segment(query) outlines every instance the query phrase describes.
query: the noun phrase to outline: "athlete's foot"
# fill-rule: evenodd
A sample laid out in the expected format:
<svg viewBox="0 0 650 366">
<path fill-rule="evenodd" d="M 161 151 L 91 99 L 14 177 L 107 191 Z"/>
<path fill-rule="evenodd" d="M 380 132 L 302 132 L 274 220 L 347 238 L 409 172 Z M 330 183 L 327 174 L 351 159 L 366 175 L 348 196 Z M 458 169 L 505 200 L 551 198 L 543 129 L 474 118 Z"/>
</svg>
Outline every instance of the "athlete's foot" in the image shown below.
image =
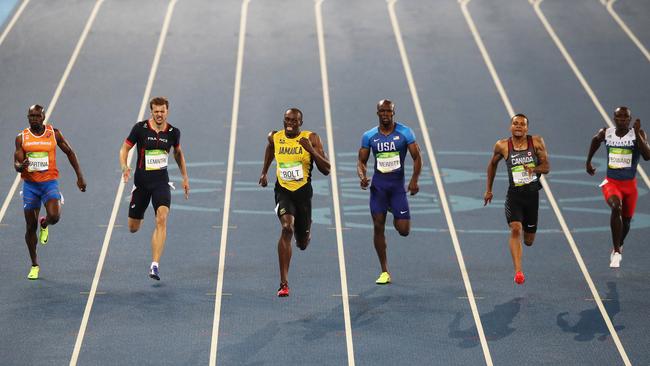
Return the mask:
<svg viewBox="0 0 650 366">
<path fill-rule="evenodd" d="M 49 235 L 49 227 L 47 227 L 43 228 L 43 225 L 46 219 L 45 217 L 41 217 L 39 221 L 40 223 L 39 239 L 41 244 L 46 245 L 48 241 Z"/>
<path fill-rule="evenodd" d="M 525 277 L 523 273 L 524 272 L 519 271 L 515 274 L 514 278 L 514 282 L 520 285 L 524 283 L 525 281 Z"/>
<path fill-rule="evenodd" d="M 618 268 L 620 267 L 620 263 L 622 260 L 622 254 L 616 252 L 614 250 L 610 256 L 610 268 Z"/>
<path fill-rule="evenodd" d="M 385 285 L 391 283 L 391 277 L 389 273 L 390 272 L 382 272 L 376 281 L 376 284 L 381 285 Z"/>
<path fill-rule="evenodd" d="M 159 271 L 159 269 L 157 265 L 152 265 L 150 268 L 149 273 L 149 277 L 156 280 L 160 280 Z"/>
<path fill-rule="evenodd" d="M 35 280 L 39 278 L 39 274 L 40 268 L 39 266 L 32 266 L 29 273 L 27 277 L 30 280 Z"/>
<path fill-rule="evenodd" d="M 289 295 L 289 290 L 288 283 L 281 283 L 277 293 L 278 298 L 279 297 L 288 297 Z"/>
</svg>

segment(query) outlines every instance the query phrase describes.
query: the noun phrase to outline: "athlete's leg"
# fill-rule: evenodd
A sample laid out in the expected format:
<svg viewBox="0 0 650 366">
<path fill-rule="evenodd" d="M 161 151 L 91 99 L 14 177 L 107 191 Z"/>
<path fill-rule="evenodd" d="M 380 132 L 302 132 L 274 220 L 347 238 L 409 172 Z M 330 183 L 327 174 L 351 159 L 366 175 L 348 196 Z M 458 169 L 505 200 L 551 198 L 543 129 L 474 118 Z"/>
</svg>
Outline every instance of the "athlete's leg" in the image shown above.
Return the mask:
<svg viewBox="0 0 650 366">
<path fill-rule="evenodd" d="M 621 200 L 617 195 L 612 195 L 606 200 L 610 208 L 611 208 L 610 225 L 612 236 L 614 251 L 620 253 L 620 248 L 623 236 L 623 231 L 622 208 Z"/>
<path fill-rule="evenodd" d="M 152 262 L 160 262 L 160 259 L 163 253 L 166 239 L 166 228 L 168 215 L 169 211 L 169 207 L 165 206 L 159 206 L 156 210 L 156 217 L 155 215 L 156 224 L 155 228 L 153 232 L 151 241 L 152 255 Z"/>
<path fill-rule="evenodd" d="M 38 217 L 40 209 L 36 208 L 37 209 L 28 209 L 24 210 L 24 214 L 26 222 L 26 228 L 25 239 L 28 249 L 32 264 L 32 266 L 38 266 L 37 254 L 36 250 L 37 242 L 37 236 L 36 234 L 38 226 Z"/>
<path fill-rule="evenodd" d="M 534 233 L 524 232 L 524 244 L 527 246 L 532 246 L 534 242 L 536 234 L 537 233 Z"/>
<path fill-rule="evenodd" d="M 144 219 L 136 219 L 129 217 L 128 218 L 128 227 L 130 232 L 133 233 L 137 232 L 140 228 L 142 224 L 143 220 Z"/>
<path fill-rule="evenodd" d="M 278 250 L 279 264 L 281 284 L 288 284 L 288 274 L 292 253 L 291 243 L 294 232 L 294 216 L 288 213 L 280 216 L 281 230 L 281 234 L 278 243 Z"/>
<path fill-rule="evenodd" d="M 628 233 L 629 233 L 631 221 L 634 214 L 638 198 L 638 191 L 636 183 L 636 179 L 628 185 L 625 190 L 622 201 L 622 235 L 620 245 L 622 247 L 625 239 Z"/>
<path fill-rule="evenodd" d="M 521 242 L 522 228 L 522 223 L 518 221 L 513 221 L 509 224 L 511 232 L 509 239 L 509 245 L 514 267 L 515 272 L 521 272 L 522 270 L 521 262 L 522 248 Z"/>
<path fill-rule="evenodd" d="M 59 199 L 50 199 L 45 203 L 46 213 L 46 218 L 40 222 L 42 228 L 46 228 L 50 225 L 55 225 L 60 219 L 60 214 L 61 208 Z"/>
<path fill-rule="evenodd" d="M 393 223 L 395 228 L 399 233 L 400 235 L 405 237 L 409 235 L 410 231 L 410 219 L 399 219 L 395 218 Z"/>
<path fill-rule="evenodd" d="M 619 249 L 622 250 L 623 244 L 624 246 L 624 241 L 626 237 L 629 232 L 632 218 L 630 217 L 622 217 L 622 236 Z"/>
<path fill-rule="evenodd" d="M 382 271 L 383 272 L 388 272 L 387 261 L 387 246 L 385 236 L 385 229 L 386 213 L 373 213 L 372 215 L 374 231 L 373 232 L 373 243 L 379 259 Z"/>
</svg>

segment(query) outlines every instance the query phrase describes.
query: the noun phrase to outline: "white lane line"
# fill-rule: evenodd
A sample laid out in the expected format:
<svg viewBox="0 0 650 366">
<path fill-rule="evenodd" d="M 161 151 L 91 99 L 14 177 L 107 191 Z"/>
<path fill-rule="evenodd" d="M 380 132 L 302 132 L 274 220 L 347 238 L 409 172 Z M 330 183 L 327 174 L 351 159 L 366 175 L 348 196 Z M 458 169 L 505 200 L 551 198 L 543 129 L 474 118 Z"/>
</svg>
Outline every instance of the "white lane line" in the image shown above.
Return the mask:
<svg viewBox="0 0 650 366">
<path fill-rule="evenodd" d="M 544 189 L 548 201 L 551 205 L 566 238 L 594 298 L 612 337 L 619 348 L 620 342 L 616 332 L 606 311 L 594 284 L 584 262 L 573 237 L 555 199 L 547 180 L 543 175 L 540 180 Z M 473 34 L 476 42 L 486 64 L 492 65 L 491 59 L 475 26 L 467 7 L 470 0 L 460 0 L 462 10 Z M 515 112 L 509 99 L 507 93 L 501 94 L 503 103 L 507 110 L 508 116 L 513 116 Z M 488 68 L 497 89 L 505 90 L 499 76 L 494 68 Z M 623 350 L 623 359 L 627 361 L 626 365 L 629 365 L 629 361 Z M 618 350 L 622 350 L 622 345 Z"/>
<path fill-rule="evenodd" d="M 29 2 L 29 0 L 24 0 L 21 4 L 8 24 L 5 29 L 0 36 L 0 45 L 2 45 L 9 32 L 10 32 L 13 27 L 18 19 Z"/>
<path fill-rule="evenodd" d="M 82 319 L 69 365 L 73 366 L 77 364 L 78 359 L 94 300 L 97 293 L 97 289 L 108 249 L 124 189 L 125 184 L 120 174 L 119 183 L 111 214 L 98 261 L 91 288 Z M 156 74 L 159 62 L 173 12 L 177 0 L 171 0 L 168 5 L 161 32 L 151 67 L 137 120 L 138 121 L 142 120 L 150 97 L 151 91 Z M 127 158 L 127 165 L 130 165 L 134 151 L 132 148 Z"/>
<path fill-rule="evenodd" d="M 225 189 L 221 236 L 217 280 L 213 325 L 209 361 L 210 366 L 216 365 L 219 333 L 221 302 L 223 294 L 223 282 L 228 233 L 232 187 L 237 130 L 242 75 L 246 34 L 247 16 L 250 0 L 243 0 L 241 8 L 238 49 L 235 76 L 230 136 Z"/>
<path fill-rule="evenodd" d="M 473 291 L 460 246 L 459 242 L 441 175 L 429 135 L 428 129 L 421 106 L 414 79 L 412 75 L 410 64 L 403 40 L 395 10 L 395 4 L 398 0 L 388 0 L 388 9 L 393 29 L 399 50 L 403 66 L 422 133 L 428 156 L 438 191 L 441 206 L 443 209 L 458 262 L 472 313 L 482 348 L 486 364 L 489 366 L 493 365 L 492 360 L 476 303 Z"/>
<path fill-rule="evenodd" d="M 611 119 L 607 113 L 591 87 L 575 63 L 572 57 L 566 49 L 562 42 L 557 35 L 542 11 L 540 6 L 543 0 L 528 0 L 533 6 L 536 13 L 554 42 L 573 71 L 575 75 L 580 82 L 582 86 L 589 96 L 592 102 L 601 115 L 604 120 L 610 127 L 615 127 Z M 638 165 L 637 170 L 647 186 L 650 190 L 650 180 L 642 166 Z"/>
<path fill-rule="evenodd" d="M 319 52 L 324 108 L 325 120 L 327 133 L 328 151 L 331 168 L 330 174 L 332 189 L 332 201 L 334 213 L 341 284 L 341 295 L 336 295 L 341 297 L 343 309 L 348 365 L 353 366 L 355 365 L 350 312 L 344 249 L 342 232 L 342 228 L 336 166 L 336 159 L 334 147 L 334 137 L 332 125 L 330 97 L 325 43 L 324 38 L 324 31 L 322 11 L 322 4 L 324 0 L 316 0 L 315 5 L 315 9 L 317 33 Z"/>
<path fill-rule="evenodd" d="M 605 6 L 607 10 L 610 14 L 632 41 L 639 49 L 650 63 L 650 53 L 637 37 L 635 35 L 627 25 L 620 17 L 614 9 L 613 6 L 616 0 L 599 0 Z"/>
<path fill-rule="evenodd" d="M 63 74 L 58 84 L 54 94 L 49 104 L 45 106 L 48 118 L 52 113 L 70 73 L 75 63 L 83 45 L 95 19 L 96 15 L 104 0 L 97 0 L 93 9 L 88 19 L 80 37 L 71 56 Z M 18 186 L 20 181 L 20 173 L 17 173 L 10 189 L 6 196 L 0 209 L 0 222 L 3 220 L 9 205 Z M 48 120 L 43 123 L 47 124 Z M 26 1 L 23 5 L 26 5 Z"/>
</svg>

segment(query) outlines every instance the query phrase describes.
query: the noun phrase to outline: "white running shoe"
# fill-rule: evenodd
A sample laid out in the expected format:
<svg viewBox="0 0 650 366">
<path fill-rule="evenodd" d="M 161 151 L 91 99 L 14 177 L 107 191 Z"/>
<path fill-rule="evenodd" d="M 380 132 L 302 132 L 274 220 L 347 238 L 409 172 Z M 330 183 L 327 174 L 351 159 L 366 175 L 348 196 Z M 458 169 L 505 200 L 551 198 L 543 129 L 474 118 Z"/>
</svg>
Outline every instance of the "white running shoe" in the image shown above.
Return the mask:
<svg viewBox="0 0 650 366">
<path fill-rule="evenodd" d="M 621 254 L 616 252 L 612 252 L 612 253 L 610 256 L 610 268 L 618 268 L 620 267 L 620 263 L 622 260 L 622 256 Z"/>
</svg>

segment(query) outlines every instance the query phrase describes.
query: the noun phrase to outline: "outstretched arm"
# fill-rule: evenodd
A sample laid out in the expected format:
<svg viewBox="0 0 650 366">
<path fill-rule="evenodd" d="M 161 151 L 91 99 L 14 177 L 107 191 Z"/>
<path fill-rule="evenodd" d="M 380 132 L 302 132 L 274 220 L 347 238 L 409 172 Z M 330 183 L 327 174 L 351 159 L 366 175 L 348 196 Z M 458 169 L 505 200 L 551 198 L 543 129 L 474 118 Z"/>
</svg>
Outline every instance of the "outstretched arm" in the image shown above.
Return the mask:
<svg viewBox="0 0 650 366">
<path fill-rule="evenodd" d="M 409 143 L 408 148 L 409 152 L 414 161 L 413 172 L 411 179 L 408 186 L 408 190 L 411 195 L 416 195 L 419 191 L 418 181 L 422 166 L 422 159 L 419 146 L 417 143 L 414 142 L 410 144 Z"/>
<path fill-rule="evenodd" d="M 266 145 L 262 171 L 258 183 L 260 185 L 265 188 L 268 184 L 268 177 L 267 179 L 268 170 L 274 158 L 274 147 L 273 136 L 276 131 L 271 131 L 267 137 L 267 147 Z"/>
<path fill-rule="evenodd" d="M 76 154 L 63 136 L 58 129 L 54 129 L 54 131 L 58 147 L 67 155 L 69 161 L 75 172 L 77 176 L 77 185 L 79 189 L 84 193 L 86 189 L 86 184 L 80 168 Z"/>
<path fill-rule="evenodd" d="M 361 188 L 365 190 L 369 185 L 370 182 L 366 175 L 367 173 L 367 162 L 369 158 L 370 153 L 370 149 L 363 147 L 359 149 L 358 155 L 357 168 L 357 173 L 360 180 L 360 184 Z"/>
<path fill-rule="evenodd" d="M 323 150 L 323 145 L 319 135 L 315 133 L 311 133 L 309 136 L 309 139 L 301 138 L 299 141 L 302 147 L 306 149 L 313 157 L 317 167 L 320 172 L 325 175 L 329 175 L 331 167 L 330 163 L 328 159 Z"/>
<path fill-rule="evenodd" d="M 588 153 L 586 163 L 586 170 L 588 174 L 592 176 L 596 173 L 596 169 L 592 167 L 591 161 L 595 153 L 599 148 L 602 143 L 605 139 L 605 129 L 603 128 L 598 131 L 596 135 L 593 136 Z"/>
<path fill-rule="evenodd" d="M 484 194 L 484 206 L 490 203 L 493 197 L 492 189 L 494 180 L 496 173 L 497 167 L 499 162 L 504 156 L 502 152 L 503 147 L 502 141 L 498 141 L 495 145 L 493 150 L 493 154 L 488 164 L 487 168 L 487 172 L 486 191 Z"/>
<path fill-rule="evenodd" d="M 186 164 L 183 151 L 179 145 L 174 146 L 174 158 L 180 170 L 183 180 L 184 195 L 186 200 L 189 198 L 189 193 L 190 189 L 189 182 L 189 178 L 187 173 Z"/>
</svg>

